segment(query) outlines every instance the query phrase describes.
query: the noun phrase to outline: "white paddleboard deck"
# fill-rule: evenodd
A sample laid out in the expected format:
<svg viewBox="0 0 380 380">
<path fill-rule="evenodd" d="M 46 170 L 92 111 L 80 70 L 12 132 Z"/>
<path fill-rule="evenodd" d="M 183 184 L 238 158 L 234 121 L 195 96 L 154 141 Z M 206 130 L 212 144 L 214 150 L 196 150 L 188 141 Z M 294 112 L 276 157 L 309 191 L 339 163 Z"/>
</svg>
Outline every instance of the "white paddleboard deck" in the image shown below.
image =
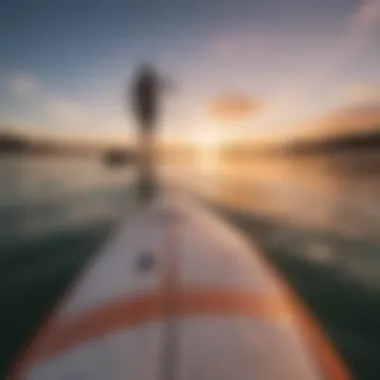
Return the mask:
<svg viewBox="0 0 380 380">
<path fill-rule="evenodd" d="M 100 253 L 89 263 L 33 341 L 10 377 L 14 380 L 126 380 L 238 380 L 286 380 L 347 379 L 346 374 L 332 356 L 321 360 L 312 347 L 289 300 L 285 297 L 283 289 L 261 257 L 240 235 L 192 202 L 167 195 L 159 197 L 125 224 Z"/>
</svg>

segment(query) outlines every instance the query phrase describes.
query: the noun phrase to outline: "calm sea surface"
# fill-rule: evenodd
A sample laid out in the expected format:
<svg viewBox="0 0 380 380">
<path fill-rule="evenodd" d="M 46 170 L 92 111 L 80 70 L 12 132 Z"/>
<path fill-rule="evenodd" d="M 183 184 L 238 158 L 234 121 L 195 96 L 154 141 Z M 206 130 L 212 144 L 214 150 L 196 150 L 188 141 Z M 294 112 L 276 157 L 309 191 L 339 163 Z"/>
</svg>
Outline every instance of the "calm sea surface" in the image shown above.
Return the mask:
<svg viewBox="0 0 380 380">
<path fill-rule="evenodd" d="M 334 341 L 351 368 L 355 379 L 378 379 L 380 371 L 379 353 L 380 349 L 380 176 L 338 173 L 319 160 L 303 163 L 271 161 L 216 167 L 212 164 L 203 166 L 202 170 L 166 168 L 163 172 L 167 181 L 174 181 L 203 199 L 208 205 L 243 231 L 261 247 L 266 256 L 296 288 L 302 298 L 317 316 Z M 73 159 L 8 157 L 0 159 L 0 332 L 2 342 L 0 349 L 0 379 L 12 360 L 75 274 L 89 257 L 95 253 L 121 220 L 127 218 L 134 204 L 133 189 L 133 174 L 131 169 L 109 169 L 94 159 Z"/>
</svg>

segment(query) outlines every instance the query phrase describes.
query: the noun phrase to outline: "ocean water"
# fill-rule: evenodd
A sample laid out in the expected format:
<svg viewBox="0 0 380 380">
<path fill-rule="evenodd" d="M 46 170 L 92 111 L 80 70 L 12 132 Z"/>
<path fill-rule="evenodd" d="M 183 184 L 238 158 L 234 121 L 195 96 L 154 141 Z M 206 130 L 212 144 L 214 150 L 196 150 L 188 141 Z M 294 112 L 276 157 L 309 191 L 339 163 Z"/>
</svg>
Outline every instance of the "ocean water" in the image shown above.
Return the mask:
<svg viewBox="0 0 380 380">
<path fill-rule="evenodd" d="M 296 164 L 265 164 L 261 162 L 237 167 L 200 170 L 171 168 L 164 171 L 166 180 L 176 182 L 195 195 L 261 247 L 264 255 L 280 270 L 319 319 L 350 367 L 355 379 L 377 379 L 380 368 L 378 357 L 380 350 L 380 183 L 375 176 L 339 175 L 319 170 L 316 163 Z M 111 169 L 94 159 L 76 159 L 8 157 L 0 160 L 0 335 L 2 339 L 0 350 L 0 379 L 7 368 L 71 280 L 88 258 L 96 254 L 121 220 L 127 218 L 134 204 L 132 168 Z"/>
</svg>

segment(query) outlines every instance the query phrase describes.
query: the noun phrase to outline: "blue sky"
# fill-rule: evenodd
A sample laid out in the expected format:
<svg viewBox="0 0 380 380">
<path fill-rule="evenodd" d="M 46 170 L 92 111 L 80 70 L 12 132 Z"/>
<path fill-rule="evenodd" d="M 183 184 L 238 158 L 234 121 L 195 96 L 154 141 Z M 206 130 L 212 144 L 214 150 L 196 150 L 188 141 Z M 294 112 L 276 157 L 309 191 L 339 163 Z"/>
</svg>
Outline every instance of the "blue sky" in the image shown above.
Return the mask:
<svg viewBox="0 0 380 380">
<path fill-rule="evenodd" d="M 292 133 L 301 120 L 320 117 L 339 107 L 350 107 L 363 103 L 380 101 L 380 12 L 380 0 L 218 0 L 188 1 L 66 0 L 2 0 L 0 8 L 0 123 L 27 130 L 63 134 L 79 133 L 117 138 L 122 132 L 133 130 L 133 120 L 126 109 L 124 93 L 138 61 L 150 59 L 176 84 L 176 90 L 167 95 L 166 109 L 162 122 L 163 131 L 171 135 L 182 135 L 206 129 L 228 136 L 233 135 L 260 137 Z M 249 99 L 261 99 L 267 106 L 247 119 L 228 124 L 213 119 L 208 112 L 210 101 L 230 91 L 243 94 Z"/>
</svg>

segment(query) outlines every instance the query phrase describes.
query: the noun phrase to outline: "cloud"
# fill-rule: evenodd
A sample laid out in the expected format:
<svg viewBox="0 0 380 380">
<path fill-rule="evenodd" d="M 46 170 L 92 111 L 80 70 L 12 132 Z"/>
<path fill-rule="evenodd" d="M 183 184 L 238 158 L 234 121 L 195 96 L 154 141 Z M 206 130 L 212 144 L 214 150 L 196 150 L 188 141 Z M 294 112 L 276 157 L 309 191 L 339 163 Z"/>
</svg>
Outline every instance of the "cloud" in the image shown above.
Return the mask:
<svg viewBox="0 0 380 380">
<path fill-rule="evenodd" d="M 363 0 L 360 6 L 353 19 L 353 23 L 356 28 L 367 29 L 372 27 L 380 22 L 380 0 Z"/>
<path fill-rule="evenodd" d="M 380 24 L 380 0 L 361 0 L 358 8 L 348 20 L 346 35 L 346 39 L 342 41 L 341 48 L 337 50 L 340 52 L 338 63 L 342 62 L 343 63 L 360 54 L 366 49 L 374 37 L 377 31 L 377 28 Z"/>
<path fill-rule="evenodd" d="M 245 30 L 245 31 L 225 33 L 216 37 L 211 40 L 210 52 L 218 58 L 229 60 L 234 59 L 243 60 L 248 59 L 252 56 L 252 52 L 262 51 L 270 46 L 268 39 L 268 36 L 262 33 L 249 31 Z"/>
<path fill-rule="evenodd" d="M 364 88 L 364 86 L 356 86 L 346 90 L 344 95 L 339 88 L 332 88 L 332 79 L 343 71 L 346 65 L 350 65 L 354 62 L 366 51 L 376 35 L 380 21 L 380 0 L 362 0 L 357 2 L 357 6 L 355 10 L 347 15 L 343 25 L 324 45 L 323 49 L 314 60 L 300 70 L 291 86 L 285 84 L 286 97 L 280 100 L 283 104 L 278 106 L 274 116 L 269 115 L 266 124 L 279 127 L 285 123 L 295 123 L 308 115 L 316 112 L 314 106 L 327 90 L 330 95 L 335 91 L 347 104 L 376 102 L 378 90 L 374 88 Z M 248 56 L 248 52 L 260 52 L 259 60 L 272 47 L 276 45 L 270 40 L 271 36 L 263 33 L 244 30 L 245 31 L 233 32 L 218 36 L 212 40 L 210 51 L 221 59 L 237 62 L 241 68 L 243 62 L 249 61 L 253 58 Z M 271 113 L 273 108 L 271 104 Z"/>
<path fill-rule="evenodd" d="M 346 30 L 343 30 L 342 37 L 336 39 L 333 50 L 332 51 L 330 57 L 338 66 L 354 56 L 361 53 L 364 48 L 367 47 L 367 43 L 373 38 L 377 27 L 380 23 L 380 0 L 361 0 L 355 12 L 349 15 L 346 25 Z M 331 69 L 337 68 L 335 64 Z"/>
<path fill-rule="evenodd" d="M 101 125 L 101 121 L 95 118 L 90 111 L 75 102 L 45 88 L 45 87 L 38 77 L 32 74 L 24 72 L 11 72 L 6 76 L 9 92 L 14 95 L 22 98 L 27 101 L 33 100 L 33 104 L 36 108 L 37 112 L 43 115 L 45 119 L 51 126 L 68 128 L 77 127 L 96 127 Z"/>
<path fill-rule="evenodd" d="M 380 103 L 380 84 L 371 84 L 355 83 L 344 88 L 341 95 L 344 102 L 350 104 L 360 104 L 364 105 L 367 104 Z"/>
<path fill-rule="evenodd" d="M 261 99 L 256 98 L 252 98 L 243 94 L 235 93 L 228 93 L 223 95 L 216 98 L 210 105 L 210 109 L 212 116 L 220 120 L 225 121 L 240 121 L 260 112 L 266 106 L 265 102 Z"/>
<path fill-rule="evenodd" d="M 71 127 L 86 126 L 97 123 L 77 104 L 68 100 L 62 98 L 56 95 L 50 95 L 45 98 L 44 102 L 43 107 L 54 124 L 61 126 Z"/>
<path fill-rule="evenodd" d="M 339 98 L 350 105 L 358 103 L 377 103 L 377 99 L 378 89 L 361 86 L 355 86 L 351 88 L 345 88 L 343 92 L 339 89 L 335 89 L 331 88 L 330 80 L 344 69 L 344 66 L 356 60 L 365 50 L 376 35 L 380 21 L 380 0 L 361 0 L 356 10 L 347 17 L 345 26 L 340 32 L 333 36 L 326 46 L 325 52 L 320 54 L 317 63 L 303 79 L 301 83 L 295 85 L 293 89 L 293 95 L 287 103 L 285 109 L 302 109 L 307 110 L 310 104 L 312 104 L 327 91 L 330 94 L 336 91 Z M 297 128 L 304 130 L 306 125 L 312 124 L 311 130 L 316 125 L 312 120 L 312 123 L 300 123 Z M 294 123 L 300 122 L 301 118 L 295 118 Z M 286 121 L 286 111 L 281 119 Z M 302 133 L 291 128 L 295 134 Z M 317 124 L 321 126 L 320 119 Z"/>
<path fill-rule="evenodd" d="M 319 90 L 321 83 L 328 83 L 328 78 L 336 74 L 348 62 L 350 62 L 363 52 L 375 34 L 376 28 L 380 21 L 380 0 L 361 0 L 359 5 L 355 12 L 349 15 L 347 20 L 345 29 L 334 38 L 334 36 L 330 44 L 324 55 L 324 59 L 321 59 L 319 67 L 306 83 L 303 90 L 299 96 L 302 97 Z"/>
<path fill-rule="evenodd" d="M 11 73 L 8 78 L 8 87 L 11 93 L 17 96 L 21 96 L 23 97 L 36 95 L 40 89 L 40 85 L 38 79 L 34 76 L 30 74 L 19 72 L 15 73 Z"/>
<path fill-rule="evenodd" d="M 303 125 L 307 124 L 310 127 L 306 130 L 302 129 L 302 125 L 297 125 L 293 127 L 293 139 L 294 136 L 310 138 L 318 138 L 322 136 L 343 135 L 347 135 L 353 133 L 357 133 L 369 131 L 380 131 L 380 102 L 377 103 L 354 105 L 344 107 L 334 110 L 323 116 L 312 119 L 304 122 Z"/>
<path fill-rule="evenodd" d="M 326 116 L 323 120 L 323 125 L 324 129 L 328 129 L 334 132 L 339 131 L 346 133 L 348 132 L 372 129 L 380 129 L 380 102 L 376 104 L 357 105 L 346 107 L 333 112 Z"/>
<path fill-rule="evenodd" d="M 337 63 L 339 68 L 341 63 L 345 63 L 349 59 L 361 53 L 366 48 L 368 43 L 374 36 L 376 29 L 380 22 L 380 0 L 361 0 L 357 9 L 348 20 L 346 33 L 344 35 L 345 37 L 340 42 L 338 39 L 338 49 Z M 331 68 L 335 69 L 336 65 Z"/>
</svg>

